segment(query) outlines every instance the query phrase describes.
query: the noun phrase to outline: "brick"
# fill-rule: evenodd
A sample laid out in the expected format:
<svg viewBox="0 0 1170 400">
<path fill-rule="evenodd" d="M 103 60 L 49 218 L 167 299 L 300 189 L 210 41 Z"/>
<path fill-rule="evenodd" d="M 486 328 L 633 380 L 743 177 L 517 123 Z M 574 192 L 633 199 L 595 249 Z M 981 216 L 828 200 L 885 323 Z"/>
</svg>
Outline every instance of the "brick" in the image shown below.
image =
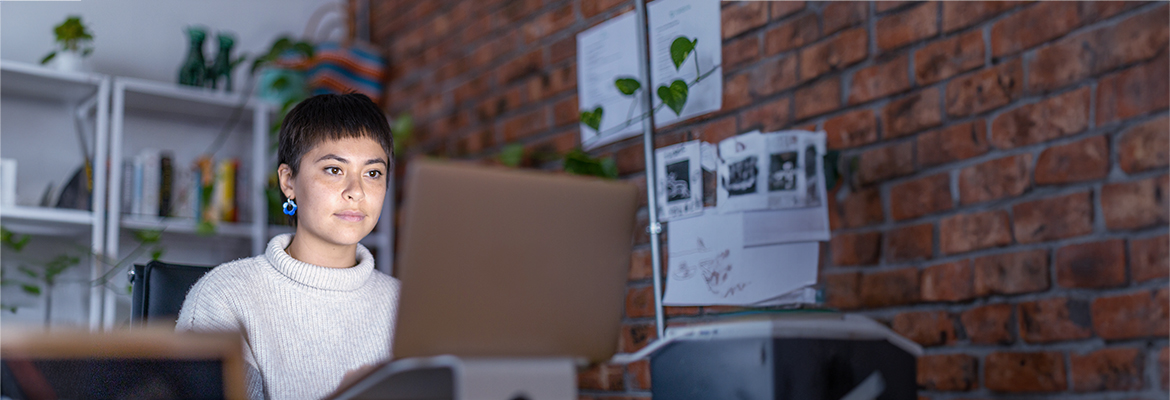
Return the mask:
<svg viewBox="0 0 1170 400">
<path fill-rule="evenodd" d="M 973 308 L 962 313 L 960 319 L 967 337 L 972 344 L 996 344 L 1001 345 L 1013 343 L 1012 324 L 1013 318 L 1012 305 L 1008 303 L 997 303 Z"/>
<path fill-rule="evenodd" d="M 945 32 L 950 32 L 970 26 L 983 21 L 1026 2 L 1022 1 L 967 1 L 953 2 L 943 1 L 942 6 L 943 17 L 942 26 Z"/>
<path fill-rule="evenodd" d="M 544 108 L 540 108 L 528 112 L 504 119 L 501 125 L 504 135 L 506 141 L 510 142 L 533 135 L 548 128 L 548 122 Z"/>
<path fill-rule="evenodd" d="M 518 81 L 536 74 L 543 66 L 541 51 L 537 49 L 511 60 L 500 66 L 497 81 L 501 84 L 507 84 Z"/>
<path fill-rule="evenodd" d="M 524 146 L 526 159 L 522 166 L 526 165 L 534 167 L 538 167 L 548 162 L 556 160 L 561 160 L 564 154 L 579 146 L 580 140 L 580 130 L 576 127 L 570 127 L 550 136 L 546 136 L 538 140 L 530 142 Z"/>
<path fill-rule="evenodd" d="M 549 61 L 551 65 L 555 65 L 559 64 L 563 61 L 571 59 L 575 59 L 576 53 L 576 36 L 569 36 L 553 43 L 549 48 Z"/>
<path fill-rule="evenodd" d="M 854 74 L 850 91 L 849 104 L 858 104 L 904 91 L 910 88 L 910 83 L 908 73 L 909 59 L 907 55 L 902 55 L 892 60 L 861 69 Z"/>
<path fill-rule="evenodd" d="M 757 65 L 753 70 L 754 75 L 752 79 L 751 91 L 752 95 L 758 98 L 768 96 L 793 87 L 798 83 L 797 76 L 797 61 L 795 57 L 783 57 L 777 60 L 763 62 Z"/>
<path fill-rule="evenodd" d="M 571 4 L 566 4 L 558 8 L 553 9 L 540 15 L 529 22 L 523 25 L 522 29 L 524 34 L 525 42 L 530 44 L 537 41 L 550 36 L 562 30 L 576 22 L 576 15 Z"/>
<path fill-rule="evenodd" d="M 555 103 L 553 107 L 554 119 L 554 126 L 559 126 L 578 123 L 580 114 L 577 96 L 570 96 Z"/>
<path fill-rule="evenodd" d="M 829 119 L 824 122 L 824 129 L 826 133 L 827 145 L 830 149 L 841 149 L 860 146 L 877 141 L 878 137 L 876 117 L 874 111 L 870 109 L 863 109 L 849 112 Z"/>
<path fill-rule="evenodd" d="M 855 28 L 841 33 L 836 36 L 803 48 L 800 53 L 800 80 L 807 81 L 829 72 L 840 70 L 863 60 L 868 54 L 867 34 L 865 28 Z"/>
<path fill-rule="evenodd" d="M 919 131 L 937 126 L 941 123 L 942 116 L 941 107 L 939 100 L 940 96 L 938 88 L 929 88 L 888 103 L 883 110 L 883 134 L 885 138 L 891 138 L 905 136 Z"/>
<path fill-rule="evenodd" d="M 1002 106 L 1019 97 L 1022 91 L 1023 79 L 1021 63 L 1018 58 L 970 74 L 953 79 L 947 84 L 946 93 L 947 114 L 956 117 L 982 113 Z"/>
<path fill-rule="evenodd" d="M 916 158 L 920 166 L 925 167 L 938 165 L 970 158 L 986 153 L 989 148 L 986 137 L 986 123 L 982 119 L 922 133 L 916 137 Z"/>
<path fill-rule="evenodd" d="M 1170 106 L 1170 59 L 1164 54 L 1150 62 L 1130 68 L 1115 74 L 1099 79 L 1096 102 L 1097 106 L 1096 117 L 1098 126 L 1140 115 L 1157 110 L 1163 110 Z"/>
<path fill-rule="evenodd" d="M 933 253 L 933 224 L 928 223 L 893 229 L 887 233 L 887 240 L 885 250 L 885 258 L 889 262 L 929 259 Z"/>
<path fill-rule="evenodd" d="M 914 73 L 917 85 L 926 85 L 975 69 L 984 65 L 985 48 L 982 33 L 978 31 L 973 31 L 951 38 L 930 43 L 914 52 L 915 64 Z"/>
<path fill-rule="evenodd" d="M 791 119 L 791 98 L 787 97 L 782 97 L 775 100 L 749 108 L 741 113 L 740 125 L 744 130 L 759 129 L 765 132 L 769 132 L 777 130 L 788 125 Z"/>
<path fill-rule="evenodd" d="M 939 31 L 938 19 L 939 11 L 939 2 L 928 2 L 905 11 L 879 19 L 876 23 L 877 47 L 883 51 L 888 51 L 924 39 L 936 36 Z"/>
<path fill-rule="evenodd" d="M 542 101 L 557 94 L 563 93 L 576 88 L 577 80 L 576 64 L 569 64 L 542 73 L 538 76 L 529 79 L 526 85 L 528 101 L 533 102 Z"/>
<path fill-rule="evenodd" d="M 1101 338 L 1108 340 L 1120 340 L 1155 336 L 1164 339 L 1170 332 L 1170 314 L 1168 314 L 1168 304 L 1167 289 L 1163 287 L 1156 290 L 1144 290 L 1128 294 L 1108 297 L 1099 297 L 1092 302 L 1091 310 L 1094 329 Z"/>
<path fill-rule="evenodd" d="M 883 13 L 913 3 L 913 1 L 874 1 L 875 12 L 879 13 Z"/>
<path fill-rule="evenodd" d="M 492 142 L 493 131 L 489 129 L 479 129 L 457 140 L 456 145 L 456 153 L 462 155 L 477 155 L 484 149 L 490 147 Z"/>
<path fill-rule="evenodd" d="M 645 158 L 642 142 L 639 141 L 635 143 L 631 143 L 617 150 L 614 155 L 614 159 L 620 175 L 625 175 L 643 171 L 645 168 Z M 639 230 L 637 234 L 642 234 L 643 231 Z"/>
<path fill-rule="evenodd" d="M 638 288 L 629 288 L 626 293 L 625 308 L 625 317 L 630 318 L 642 318 L 653 317 L 655 312 L 655 304 L 654 300 L 653 287 L 649 286 Z"/>
<path fill-rule="evenodd" d="M 968 391 L 978 387 L 978 371 L 976 358 L 965 354 L 936 354 L 920 356 L 917 360 L 917 383 L 920 387 L 930 391 Z"/>
<path fill-rule="evenodd" d="M 674 306 L 665 306 L 664 309 L 664 314 L 669 318 L 684 316 L 698 316 L 701 312 L 701 307 L 695 306 L 678 307 Z"/>
<path fill-rule="evenodd" d="M 769 56 L 800 47 L 815 41 L 820 38 L 817 18 L 815 14 L 809 13 L 769 29 L 765 31 L 764 38 L 765 55 Z"/>
<path fill-rule="evenodd" d="M 1130 9 L 1147 4 L 1149 2 L 1135 1 L 1087 1 L 1080 4 L 1080 13 L 1087 23 L 1100 21 L 1117 14 Z M 1166 10 L 1154 11 L 1157 12 L 1163 12 Z"/>
<path fill-rule="evenodd" d="M 1170 118 L 1160 117 L 1130 128 L 1121 134 L 1118 146 L 1119 159 L 1118 163 L 1122 170 L 1130 174 L 1152 169 L 1160 168 L 1165 169 L 1170 163 Z"/>
<path fill-rule="evenodd" d="M 980 297 L 995 294 L 1017 294 L 1041 291 L 1049 288 L 1048 262 L 1048 250 L 1033 250 L 1021 252 L 994 255 L 977 258 L 973 260 L 975 294 Z"/>
<path fill-rule="evenodd" d="M 1056 352 L 996 352 L 986 356 L 984 363 L 984 379 L 985 387 L 996 392 L 1057 392 L 1066 390 L 1067 386 L 1066 373 L 1063 354 Z"/>
<path fill-rule="evenodd" d="M 1090 99 L 1089 88 L 1087 87 L 1048 98 L 1040 102 L 1022 106 L 1006 112 L 995 118 L 992 125 L 991 143 L 998 148 L 1010 148 L 1043 142 L 1060 137 L 1072 135 L 1084 131 L 1088 126 L 1088 119 Z"/>
<path fill-rule="evenodd" d="M 829 35 L 836 32 L 865 22 L 868 15 L 868 3 L 861 1 L 842 1 L 828 3 L 824 8 L 822 12 L 824 34 Z"/>
<path fill-rule="evenodd" d="M 610 364 L 598 363 L 581 370 L 577 373 L 577 383 L 579 388 L 587 390 L 612 391 L 619 391 L 625 389 L 624 378 L 624 369 L 622 365 L 618 364 Z"/>
<path fill-rule="evenodd" d="M 1079 12 L 1077 3 L 1072 2 L 1040 2 L 1008 16 L 992 25 L 990 42 L 993 57 L 1003 57 L 1058 37 L 1079 26 L 1082 21 Z"/>
<path fill-rule="evenodd" d="M 628 3 L 628 0 L 591 0 L 589 1 L 581 2 L 580 4 L 582 16 L 587 19 L 593 17 L 622 4 Z"/>
<path fill-rule="evenodd" d="M 860 289 L 861 273 L 844 273 L 842 274 L 827 274 L 820 277 L 825 286 L 826 305 L 839 309 L 855 309 L 861 306 Z"/>
<path fill-rule="evenodd" d="M 727 43 L 722 46 L 722 65 L 725 71 L 733 70 L 743 65 L 755 62 L 759 57 L 760 42 L 758 36 L 748 36 L 743 38 L 734 40 Z"/>
<path fill-rule="evenodd" d="M 634 281 L 648 279 L 652 278 L 653 274 L 651 252 L 649 248 L 643 249 L 636 249 L 632 251 L 628 276 L 628 280 Z"/>
<path fill-rule="evenodd" d="M 840 94 L 840 82 L 839 78 L 835 77 L 834 78 L 823 80 L 806 87 L 797 90 L 795 95 L 796 115 L 796 119 L 803 119 L 832 111 L 840 107 L 841 103 Z"/>
<path fill-rule="evenodd" d="M 874 224 L 881 223 L 884 219 L 880 192 L 876 189 L 870 188 L 851 192 L 843 199 L 839 199 L 834 195 L 829 195 L 829 207 L 830 229 L 834 230 L 842 228 L 856 228 Z M 843 185 L 833 191 L 849 189 L 840 189 L 846 185 Z"/>
<path fill-rule="evenodd" d="M 726 78 L 723 85 L 723 100 L 722 109 L 735 109 L 750 104 L 752 99 L 750 93 L 751 79 L 751 73 L 740 73 Z"/>
<path fill-rule="evenodd" d="M 619 352 L 626 353 L 631 353 L 639 350 L 649 343 L 657 339 L 657 333 L 653 324 L 623 324 L 621 328 L 621 340 L 619 348 Z"/>
<path fill-rule="evenodd" d="M 1132 279 L 1136 282 L 1141 282 L 1170 276 L 1170 239 L 1169 235 L 1160 236 L 1142 239 L 1129 239 L 1129 250 Z"/>
<path fill-rule="evenodd" d="M 1019 303 L 1018 323 L 1021 339 L 1030 343 L 1045 343 L 1088 338 L 1092 336 L 1092 324 L 1090 320 L 1089 303 L 1081 300 L 1064 298 L 1052 298 L 1048 299 Z"/>
<path fill-rule="evenodd" d="M 734 136 L 739 132 L 736 129 L 736 120 L 732 117 L 719 118 L 720 119 L 704 123 L 691 131 L 695 138 L 704 140 L 710 143 L 717 143 L 727 138 Z M 669 145 L 656 140 L 656 148 L 664 147 Z"/>
<path fill-rule="evenodd" d="M 891 328 L 896 332 L 904 337 L 924 346 L 928 347 L 954 343 L 957 339 L 955 331 L 955 324 L 951 316 L 946 311 L 921 311 L 919 312 L 906 312 L 897 314 L 893 319 Z"/>
<path fill-rule="evenodd" d="M 1056 89 L 1123 65 L 1152 58 L 1170 44 L 1170 10 L 1163 8 L 1128 18 L 1114 25 L 1078 34 L 1039 49 L 1029 64 L 1029 90 L 1035 91 Z"/>
<path fill-rule="evenodd" d="M 857 174 L 861 184 L 869 184 L 912 173 L 914 169 L 913 156 L 913 142 L 903 142 L 865 151 L 859 157 Z"/>
<path fill-rule="evenodd" d="M 1117 230 L 1138 229 L 1151 226 L 1166 224 L 1170 219 L 1170 203 L 1167 199 L 1170 192 L 1170 174 L 1159 177 L 1130 182 L 1109 184 L 1103 187 L 1100 199 L 1106 225 L 1111 230 Z"/>
<path fill-rule="evenodd" d="M 1093 207 L 1089 192 L 1082 192 L 1026 202 L 1015 205 L 1012 210 L 1013 218 L 1013 230 L 1014 236 L 1019 243 L 1033 243 L 1079 236 L 1092 232 Z"/>
<path fill-rule="evenodd" d="M 1161 387 L 1164 391 L 1170 388 L 1170 352 L 1168 347 L 1164 347 L 1159 351 L 1158 364 L 1160 365 L 1161 373 L 1159 374 L 1161 383 Z"/>
<path fill-rule="evenodd" d="M 749 30 L 762 26 L 768 21 L 768 15 L 767 4 L 763 2 L 744 2 L 730 5 L 721 9 L 721 20 L 722 38 L 727 39 L 738 35 Z"/>
<path fill-rule="evenodd" d="M 861 277 L 860 290 L 861 303 L 866 308 L 876 308 L 916 303 L 919 299 L 918 269 L 912 267 L 902 269 L 882 271 L 866 274 Z"/>
<path fill-rule="evenodd" d="M 969 261 L 963 260 L 954 262 L 930 266 L 922 271 L 920 280 L 921 290 L 921 301 L 939 301 L 954 302 L 967 300 L 972 298 L 974 293 L 972 269 Z"/>
<path fill-rule="evenodd" d="M 650 360 L 641 360 L 628 364 L 626 367 L 626 371 L 632 379 L 628 381 L 631 385 L 631 389 L 647 391 L 651 389 L 651 379 Z"/>
<path fill-rule="evenodd" d="M 541 2 L 537 0 L 516 0 L 504 3 L 500 10 L 501 25 L 511 25 L 522 19 L 529 16 L 542 6 Z"/>
<path fill-rule="evenodd" d="M 940 251 L 944 254 L 954 254 L 988 248 L 1005 246 L 1012 242 L 1007 212 L 999 210 L 956 215 L 943 219 L 940 224 Z"/>
<path fill-rule="evenodd" d="M 965 205 L 1019 196 L 1029 187 L 1032 169 L 1032 155 L 1026 153 L 992 160 L 964 168 L 959 172 L 959 187 L 961 203 Z"/>
<path fill-rule="evenodd" d="M 1136 348 L 1107 348 L 1084 354 L 1070 354 L 1071 375 L 1074 391 L 1083 392 L 1139 390 L 1143 388 L 1144 358 L 1140 350 Z"/>
<path fill-rule="evenodd" d="M 1097 136 L 1064 145 L 1054 146 L 1045 150 L 1038 158 L 1035 173 L 1035 181 L 1039 185 L 1070 183 L 1102 179 L 1108 174 L 1110 157 L 1107 138 L 1103 136 Z"/>
<path fill-rule="evenodd" d="M 1120 286 L 1126 284 L 1126 262 L 1124 241 L 1120 239 L 1070 245 L 1057 249 L 1055 260 L 1057 282 L 1061 287 L 1076 288 L 1104 288 Z"/>
<path fill-rule="evenodd" d="M 780 19 L 796 12 L 804 9 L 806 5 L 804 1 L 785 1 L 781 2 L 770 2 L 770 9 L 771 19 L 774 20 Z"/>
<path fill-rule="evenodd" d="M 488 89 L 489 82 L 487 75 L 482 75 L 466 82 L 455 89 L 453 95 L 455 106 L 458 107 L 474 99 L 481 97 Z"/>
<path fill-rule="evenodd" d="M 838 266 L 876 264 L 879 258 L 881 246 L 881 232 L 868 232 L 866 233 L 850 233 L 833 235 L 830 241 L 830 245 L 833 263 Z"/>
<path fill-rule="evenodd" d="M 897 184 L 890 189 L 890 206 L 892 219 L 899 221 L 910 219 L 951 209 L 954 205 L 950 189 L 950 176 L 948 172 L 941 173 Z"/>
</svg>

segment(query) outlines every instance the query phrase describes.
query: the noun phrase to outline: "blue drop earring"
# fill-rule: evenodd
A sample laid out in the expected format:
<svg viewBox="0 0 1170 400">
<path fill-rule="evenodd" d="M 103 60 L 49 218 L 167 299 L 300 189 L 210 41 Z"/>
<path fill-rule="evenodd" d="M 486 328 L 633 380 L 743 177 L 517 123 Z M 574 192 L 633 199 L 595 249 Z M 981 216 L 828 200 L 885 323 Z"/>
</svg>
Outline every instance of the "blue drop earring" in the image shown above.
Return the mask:
<svg viewBox="0 0 1170 400">
<path fill-rule="evenodd" d="M 297 205 L 293 199 L 289 198 L 283 204 L 283 211 L 285 214 L 290 216 L 295 215 L 297 209 Z"/>
</svg>

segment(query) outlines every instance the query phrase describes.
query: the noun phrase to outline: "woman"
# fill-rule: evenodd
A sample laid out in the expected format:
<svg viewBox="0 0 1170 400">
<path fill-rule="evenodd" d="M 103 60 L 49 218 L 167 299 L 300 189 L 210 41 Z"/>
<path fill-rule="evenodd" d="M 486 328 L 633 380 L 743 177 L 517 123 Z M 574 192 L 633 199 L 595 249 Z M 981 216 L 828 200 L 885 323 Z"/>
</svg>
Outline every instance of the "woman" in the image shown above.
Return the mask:
<svg viewBox="0 0 1170 400">
<path fill-rule="evenodd" d="M 175 329 L 182 331 L 239 331 L 244 338 L 249 398 L 318 399 L 334 391 L 346 373 L 389 358 L 399 289 L 398 281 L 376 270 L 370 252 L 358 242 L 376 227 L 385 197 L 393 147 L 390 129 L 383 113 L 368 97 L 358 94 L 316 96 L 300 102 L 286 117 L 279 133 L 278 175 L 286 212 L 295 227 L 295 233 L 276 236 L 268 244 L 265 254 L 226 263 L 210 271 L 188 292 Z"/>
</svg>

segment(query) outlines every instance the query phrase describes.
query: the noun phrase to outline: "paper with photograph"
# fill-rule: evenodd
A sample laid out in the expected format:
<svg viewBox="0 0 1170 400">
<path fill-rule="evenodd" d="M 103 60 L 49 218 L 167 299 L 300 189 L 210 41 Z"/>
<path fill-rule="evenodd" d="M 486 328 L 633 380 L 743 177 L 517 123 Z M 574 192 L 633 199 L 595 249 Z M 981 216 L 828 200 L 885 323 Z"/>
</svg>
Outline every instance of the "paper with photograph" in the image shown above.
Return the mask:
<svg viewBox="0 0 1170 400">
<path fill-rule="evenodd" d="M 660 148 L 655 151 L 656 163 L 657 202 L 660 211 L 658 217 L 660 221 L 667 221 L 697 215 L 703 213 L 703 196 L 701 141 L 692 141 Z"/>
<path fill-rule="evenodd" d="M 578 98 L 580 119 L 581 142 L 585 150 L 640 134 L 643 130 L 640 122 L 645 116 L 642 103 L 637 101 L 637 92 L 642 89 L 638 81 L 638 49 L 635 41 L 637 25 L 634 12 L 628 12 L 577 34 Z"/>
<path fill-rule="evenodd" d="M 700 115 L 719 110 L 722 106 L 723 78 L 721 65 L 722 49 L 720 2 L 708 0 L 658 0 L 647 4 L 651 74 L 655 127 L 659 128 Z"/>
</svg>

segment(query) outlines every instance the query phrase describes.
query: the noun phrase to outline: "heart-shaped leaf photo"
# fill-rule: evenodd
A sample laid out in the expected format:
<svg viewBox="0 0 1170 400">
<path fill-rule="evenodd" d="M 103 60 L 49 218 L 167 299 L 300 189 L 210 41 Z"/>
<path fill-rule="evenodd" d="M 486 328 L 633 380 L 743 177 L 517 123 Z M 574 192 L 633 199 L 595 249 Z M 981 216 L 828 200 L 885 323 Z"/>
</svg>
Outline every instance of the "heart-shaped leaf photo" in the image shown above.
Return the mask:
<svg viewBox="0 0 1170 400">
<path fill-rule="evenodd" d="M 640 87 L 640 83 L 636 79 L 628 78 L 620 78 L 615 81 L 615 85 L 620 92 L 625 95 L 629 96 L 634 94 Z"/>
<path fill-rule="evenodd" d="M 657 92 L 659 98 L 679 116 L 686 103 L 688 92 L 688 88 L 686 84 L 683 80 L 674 80 L 670 86 L 663 85 L 658 87 Z"/>
<path fill-rule="evenodd" d="M 693 40 L 693 41 L 684 36 L 680 36 L 673 41 L 670 49 L 671 59 L 677 70 L 681 67 L 681 64 L 685 61 L 687 57 L 694 49 L 697 44 L 697 38 Z"/>
<path fill-rule="evenodd" d="M 603 113 L 602 107 L 597 107 L 592 111 L 582 110 L 580 118 L 581 122 L 586 125 L 599 132 Z"/>
</svg>

